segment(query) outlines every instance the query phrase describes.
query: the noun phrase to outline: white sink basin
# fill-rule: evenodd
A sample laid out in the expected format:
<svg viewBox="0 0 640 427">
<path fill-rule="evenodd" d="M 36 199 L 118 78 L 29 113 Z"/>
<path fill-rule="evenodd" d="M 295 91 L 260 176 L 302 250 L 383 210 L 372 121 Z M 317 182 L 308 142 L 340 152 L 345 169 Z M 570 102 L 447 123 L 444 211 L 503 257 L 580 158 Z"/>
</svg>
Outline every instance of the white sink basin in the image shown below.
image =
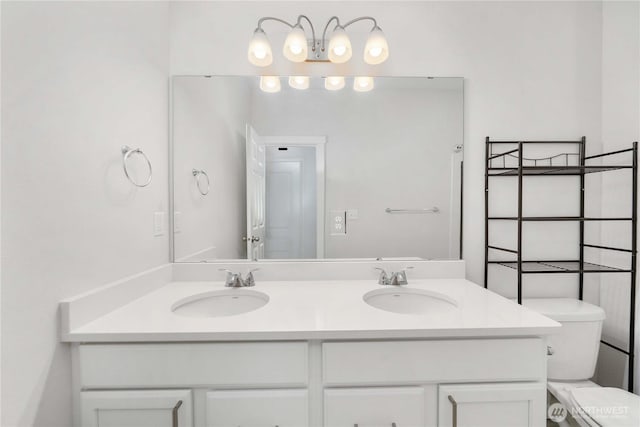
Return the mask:
<svg viewBox="0 0 640 427">
<path fill-rule="evenodd" d="M 226 290 L 212 291 L 198 294 L 187 297 L 178 301 L 172 306 L 171 310 L 176 314 L 189 317 L 215 317 L 230 316 L 250 312 L 262 307 L 268 303 L 269 299 L 268 295 L 261 292 L 238 288 L 231 288 Z"/>
<path fill-rule="evenodd" d="M 442 314 L 453 311 L 457 309 L 457 304 L 455 300 L 441 293 L 426 290 L 401 287 L 394 287 L 370 291 L 363 296 L 363 300 L 371 306 L 379 309 L 395 313 L 404 314 Z"/>
</svg>

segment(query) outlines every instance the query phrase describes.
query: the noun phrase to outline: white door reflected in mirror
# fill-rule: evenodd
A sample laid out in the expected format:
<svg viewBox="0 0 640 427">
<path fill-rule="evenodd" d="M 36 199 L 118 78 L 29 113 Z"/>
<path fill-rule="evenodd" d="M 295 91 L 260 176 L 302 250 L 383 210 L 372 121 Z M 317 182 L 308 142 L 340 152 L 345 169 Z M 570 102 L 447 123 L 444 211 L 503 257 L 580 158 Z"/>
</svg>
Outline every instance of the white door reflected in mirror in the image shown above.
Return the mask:
<svg viewBox="0 0 640 427">
<path fill-rule="evenodd" d="M 247 246 L 247 253 L 250 259 L 256 260 L 264 258 L 265 251 L 266 217 L 266 149 L 262 139 L 251 125 L 247 124 L 246 129 L 246 181 L 247 185 L 246 190 L 247 200 L 246 204 L 247 210 L 247 236 L 251 237 L 246 239 Z"/>
</svg>

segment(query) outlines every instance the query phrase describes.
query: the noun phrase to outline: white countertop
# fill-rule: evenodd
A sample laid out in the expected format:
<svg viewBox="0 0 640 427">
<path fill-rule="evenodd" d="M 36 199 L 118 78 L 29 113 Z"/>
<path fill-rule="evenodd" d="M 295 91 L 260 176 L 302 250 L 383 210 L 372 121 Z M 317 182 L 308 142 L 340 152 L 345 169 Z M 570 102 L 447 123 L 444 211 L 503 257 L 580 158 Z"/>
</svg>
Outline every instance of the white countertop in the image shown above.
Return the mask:
<svg viewBox="0 0 640 427">
<path fill-rule="evenodd" d="M 198 318 L 181 316 L 172 312 L 171 307 L 177 301 L 188 296 L 209 291 L 229 289 L 220 282 L 172 282 L 86 324 L 63 334 L 62 339 L 69 342 L 168 342 L 201 341 L 347 339 L 384 339 L 501 337 L 540 336 L 557 332 L 559 323 L 508 300 L 469 281 L 461 279 L 414 279 L 407 287 L 439 292 L 456 300 L 459 309 L 443 315 L 420 315 L 391 313 L 370 306 L 362 300 L 366 292 L 383 288 L 375 280 L 321 281 L 258 281 L 255 287 L 247 289 L 263 292 L 269 296 L 269 302 L 263 307 L 248 313 L 224 317 Z"/>
</svg>

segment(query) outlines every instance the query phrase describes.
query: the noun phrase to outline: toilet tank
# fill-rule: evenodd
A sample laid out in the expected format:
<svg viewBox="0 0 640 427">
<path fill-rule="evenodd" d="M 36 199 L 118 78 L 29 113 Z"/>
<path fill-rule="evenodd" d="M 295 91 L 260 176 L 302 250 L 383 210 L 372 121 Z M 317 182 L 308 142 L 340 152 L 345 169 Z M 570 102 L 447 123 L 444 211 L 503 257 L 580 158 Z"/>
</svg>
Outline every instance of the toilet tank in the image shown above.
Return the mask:
<svg viewBox="0 0 640 427">
<path fill-rule="evenodd" d="M 548 317 L 562 324 L 560 332 L 549 337 L 550 355 L 548 359 L 548 379 L 553 380 L 573 381 L 590 379 L 594 374 L 600 343 L 603 322 L 606 314 L 602 308 L 579 300 L 567 298 L 536 298 L 523 300 L 523 305 Z"/>
</svg>

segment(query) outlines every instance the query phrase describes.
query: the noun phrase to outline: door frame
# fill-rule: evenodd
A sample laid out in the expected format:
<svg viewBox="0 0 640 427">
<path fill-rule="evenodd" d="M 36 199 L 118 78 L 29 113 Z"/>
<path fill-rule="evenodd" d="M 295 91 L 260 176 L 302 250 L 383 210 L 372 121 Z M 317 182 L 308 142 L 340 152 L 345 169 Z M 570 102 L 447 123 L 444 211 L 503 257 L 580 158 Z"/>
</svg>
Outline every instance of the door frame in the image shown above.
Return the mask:
<svg viewBox="0 0 640 427">
<path fill-rule="evenodd" d="M 325 187 L 326 151 L 327 136 L 261 136 L 262 140 L 265 146 L 314 147 L 316 156 L 316 240 L 316 259 L 323 259 L 325 256 Z"/>
</svg>

